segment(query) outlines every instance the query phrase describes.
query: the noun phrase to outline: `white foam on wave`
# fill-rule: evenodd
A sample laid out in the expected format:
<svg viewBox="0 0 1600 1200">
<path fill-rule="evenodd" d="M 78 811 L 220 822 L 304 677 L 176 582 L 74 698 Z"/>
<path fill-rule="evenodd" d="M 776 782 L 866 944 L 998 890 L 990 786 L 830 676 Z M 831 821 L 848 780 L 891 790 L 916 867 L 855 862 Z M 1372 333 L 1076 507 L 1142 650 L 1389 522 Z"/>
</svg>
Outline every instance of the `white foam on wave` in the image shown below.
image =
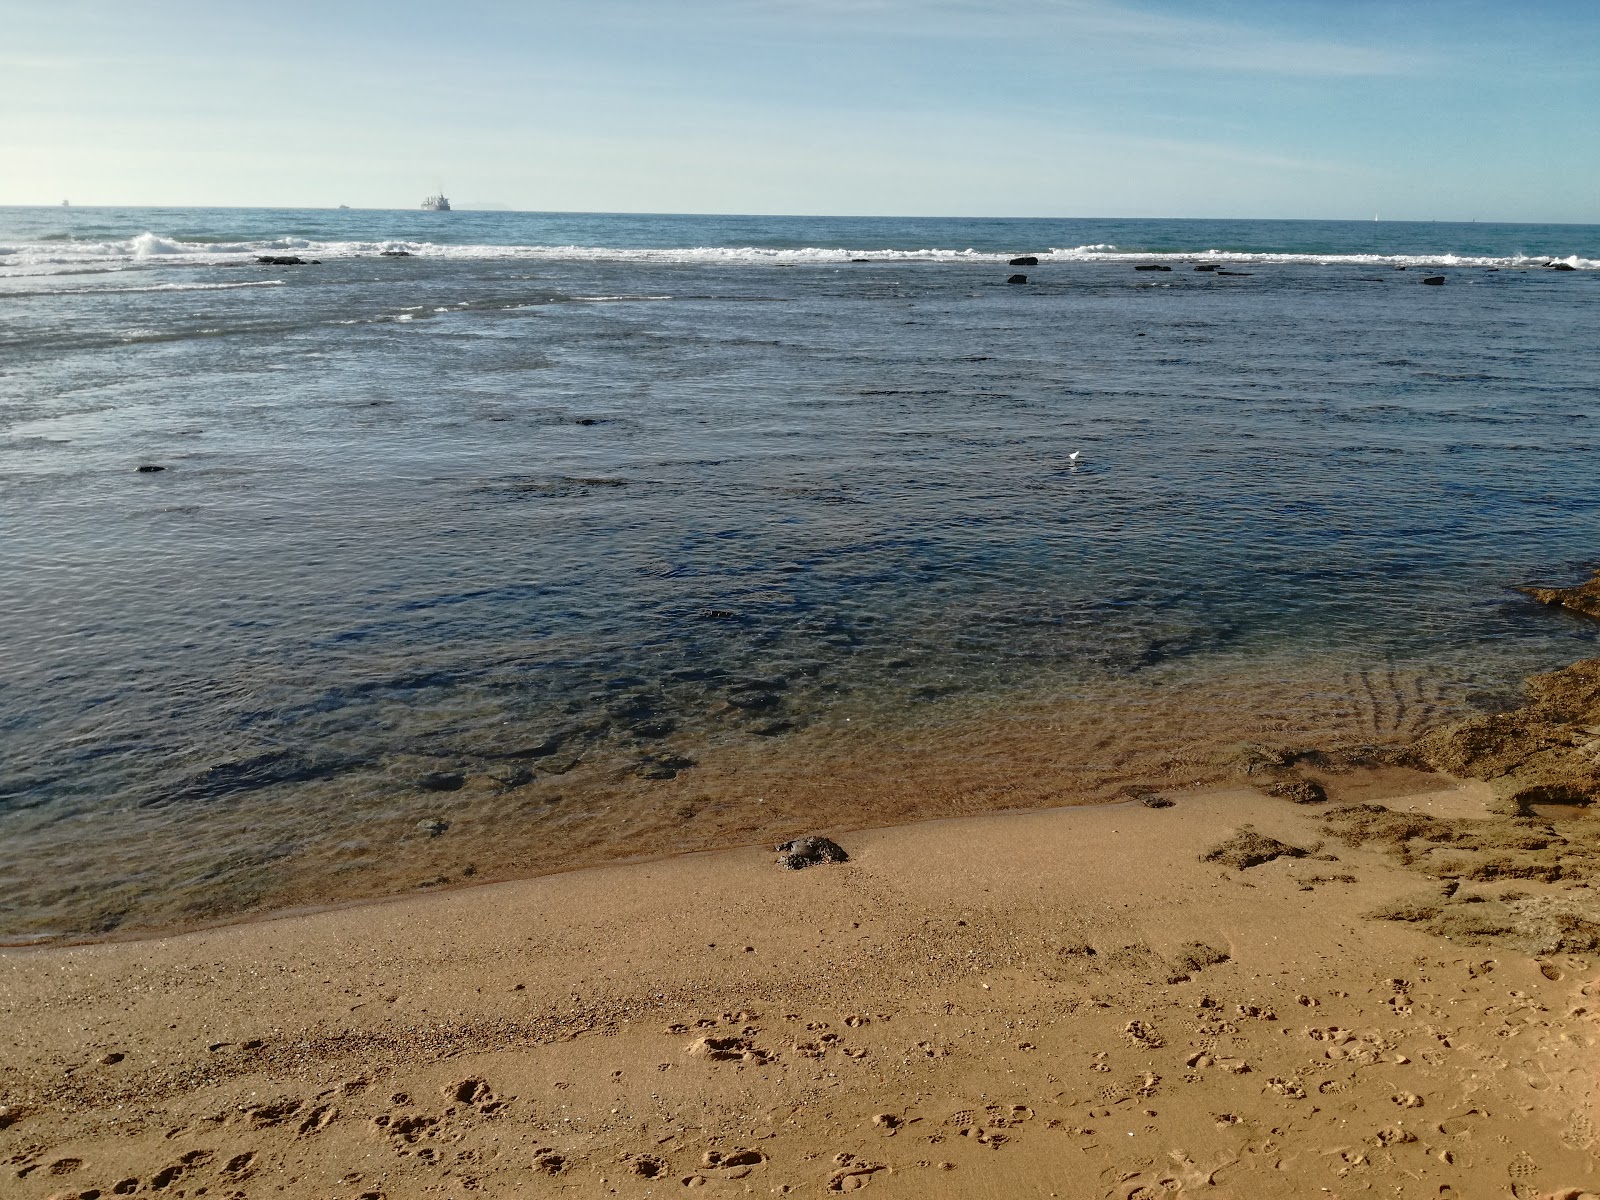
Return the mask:
<svg viewBox="0 0 1600 1200">
<path fill-rule="evenodd" d="M 275 279 L 238 282 L 204 283 L 165 283 L 140 286 L 65 288 L 51 290 L 50 295 L 82 295 L 214 291 L 248 288 L 284 286 L 286 280 Z"/>
<path fill-rule="evenodd" d="M 625 262 L 695 265 L 828 265 L 858 262 L 900 264 L 925 263 L 1005 264 L 1015 253 L 952 248 L 738 247 L 717 246 L 644 248 L 572 245 L 456 245 L 398 240 L 321 241 L 289 236 L 250 241 L 209 243 L 189 242 L 146 232 L 124 241 L 45 242 L 0 244 L 0 278 L 246 261 L 257 255 L 296 252 L 327 260 L 402 252 L 416 258 L 470 261 Z M 1045 262 L 1146 262 L 1170 264 L 1199 261 L 1250 264 L 1475 267 L 1540 267 L 1560 262 L 1580 270 L 1600 270 L 1600 259 L 1538 255 L 1475 256 L 1452 253 L 1426 254 L 1255 252 L 1215 249 L 1153 252 L 1130 250 L 1108 242 L 1028 252 Z"/>
</svg>

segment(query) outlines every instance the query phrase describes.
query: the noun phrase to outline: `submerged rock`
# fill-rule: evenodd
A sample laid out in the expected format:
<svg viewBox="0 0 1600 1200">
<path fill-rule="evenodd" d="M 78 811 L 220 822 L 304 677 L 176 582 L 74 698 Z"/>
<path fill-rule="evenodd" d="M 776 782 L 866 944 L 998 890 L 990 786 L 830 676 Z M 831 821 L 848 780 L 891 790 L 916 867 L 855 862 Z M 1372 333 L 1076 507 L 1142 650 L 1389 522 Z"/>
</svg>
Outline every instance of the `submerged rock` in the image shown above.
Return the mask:
<svg viewBox="0 0 1600 1200">
<path fill-rule="evenodd" d="M 138 473 L 157 473 L 167 471 L 167 466 L 156 464 L 141 464 L 136 469 Z"/>
<path fill-rule="evenodd" d="M 1213 272 L 1219 269 L 1220 264 L 1199 264 L 1192 269 L 1196 272 Z"/>
<path fill-rule="evenodd" d="M 1545 604 L 1565 608 L 1600 620 L 1600 570 L 1593 577 L 1585 583 L 1572 587 L 1555 587 L 1527 586 L 1516 589 Z"/>
<path fill-rule="evenodd" d="M 1441 275 L 1425 277 L 1422 281 L 1423 285 L 1437 286 L 1441 286 L 1446 282 L 1446 277 Z"/>
<path fill-rule="evenodd" d="M 1173 267 L 1163 264 L 1139 264 L 1134 267 L 1136 271 L 1159 272 L 1171 272 Z"/>
<path fill-rule="evenodd" d="M 1005 281 L 1009 284 L 1026 284 L 1029 278 L 1024 274 L 1013 274 Z"/>
<path fill-rule="evenodd" d="M 449 823 L 439 818 L 429 818 L 418 822 L 415 827 L 417 831 L 431 837 L 438 837 L 448 830 Z"/>
<path fill-rule="evenodd" d="M 848 862 L 849 857 L 845 850 L 829 838 L 816 836 L 808 836 L 789 841 L 777 846 L 778 859 L 777 864 L 785 869 L 798 870 L 814 865 Z"/>
<path fill-rule="evenodd" d="M 414 780 L 415 786 L 423 791 L 442 792 L 459 790 L 466 783 L 465 773 L 445 771 L 427 773 Z"/>
<path fill-rule="evenodd" d="M 289 255 L 267 255 L 256 257 L 256 263 L 264 265 L 284 266 L 295 265 L 309 265 L 307 261 L 299 256 Z"/>
<path fill-rule="evenodd" d="M 1550 264 L 1551 269 L 1557 271 L 1574 271 L 1578 269 L 1572 264 L 1563 262 L 1557 262 Z"/>
</svg>

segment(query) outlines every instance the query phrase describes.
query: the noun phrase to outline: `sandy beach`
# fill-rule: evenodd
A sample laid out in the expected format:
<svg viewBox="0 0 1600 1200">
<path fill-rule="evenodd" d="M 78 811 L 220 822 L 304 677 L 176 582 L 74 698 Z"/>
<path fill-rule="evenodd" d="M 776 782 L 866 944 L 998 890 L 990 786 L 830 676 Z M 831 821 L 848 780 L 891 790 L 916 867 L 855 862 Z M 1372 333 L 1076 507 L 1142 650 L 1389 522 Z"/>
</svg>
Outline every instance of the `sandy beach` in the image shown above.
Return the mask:
<svg viewBox="0 0 1600 1200">
<path fill-rule="evenodd" d="M 828 1194 L 872 1187 L 877 1195 L 975 1197 L 1565 1197 L 1600 1188 L 1594 1148 L 1600 970 L 1593 954 L 1569 952 L 1517 920 L 1440 927 L 1444 917 L 1564 905 L 1588 883 L 1530 878 L 1428 864 L 1383 822 L 1453 830 L 1456 858 L 1499 862 L 1490 833 L 1539 823 L 1493 815 L 1489 784 L 1356 770 L 1326 777 L 1329 804 L 1296 804 L 1252 786 L 1169 793 L 1170 807 L 1128 804 L 964 818 L 838 836 L 851 860 L 786 872 L 768 849 L 739 849 L 386 901 L 140 942 L 5 951 L 0 966 L 4 1030 L 0 1148 L 7 1196 L 310 1196 L 340 1198 Z"/>
</svg>

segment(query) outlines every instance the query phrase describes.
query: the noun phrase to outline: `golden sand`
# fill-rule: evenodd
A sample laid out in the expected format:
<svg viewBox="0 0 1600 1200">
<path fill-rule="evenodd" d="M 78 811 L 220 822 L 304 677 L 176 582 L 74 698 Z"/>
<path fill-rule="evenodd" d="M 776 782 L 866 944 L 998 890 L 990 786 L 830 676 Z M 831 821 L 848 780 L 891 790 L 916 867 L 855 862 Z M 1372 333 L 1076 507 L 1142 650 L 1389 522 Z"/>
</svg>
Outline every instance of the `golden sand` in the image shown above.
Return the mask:
<svg viewBox="0 0 1600 1200">
<path fill-rule="evenodd" d="M 952 819 L 841 835 L 850 862 L 783 872 L 767 850 L 741 849 L 580 871 L 135 942 L 0 953 L 1 1194 L 8 1196 L 429 1197 L 820 1195 L 869 1188 L 882 1197 L 1212 1198 L 1393 1196 L 1530 1199 L 1600 1191 L 1595 1115 L 1600 970 L 1589 956 L 1470 945 L 1368 914 L 1435 886 L 1380 848 L 1329 841 L 1321 807 L 1238 788 L 1180 793 L 1169 809 L 1129 804 Z M 1440 781 L 1389 806 L 1453 819 L 1483 816 L 1489 788 Z M 1201 855 L 1243 825 L 1308 853 L 1237 870 Z M 1335 802 L 1382 791 L 1382 777 L 1334 781 Z M 1570 886 L 1530 881 L 1534 894 Z"/>
</svg>

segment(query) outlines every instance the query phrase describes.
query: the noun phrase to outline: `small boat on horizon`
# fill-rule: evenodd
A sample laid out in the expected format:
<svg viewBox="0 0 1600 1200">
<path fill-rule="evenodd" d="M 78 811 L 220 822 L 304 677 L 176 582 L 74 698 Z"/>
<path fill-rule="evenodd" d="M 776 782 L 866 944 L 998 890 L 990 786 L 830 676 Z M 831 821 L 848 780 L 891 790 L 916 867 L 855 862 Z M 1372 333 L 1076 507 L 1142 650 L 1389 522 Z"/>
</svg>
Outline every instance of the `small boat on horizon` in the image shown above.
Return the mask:
<svg viewBox="0 0 1600 1200">
<path fill-rule="evenodd" d="M 422 209 L 428 211 L 444 212 L 451 211 L 450 203 L 444 194 L 440 193 L 426 197 L 421 205 Z"/>
</svg>

